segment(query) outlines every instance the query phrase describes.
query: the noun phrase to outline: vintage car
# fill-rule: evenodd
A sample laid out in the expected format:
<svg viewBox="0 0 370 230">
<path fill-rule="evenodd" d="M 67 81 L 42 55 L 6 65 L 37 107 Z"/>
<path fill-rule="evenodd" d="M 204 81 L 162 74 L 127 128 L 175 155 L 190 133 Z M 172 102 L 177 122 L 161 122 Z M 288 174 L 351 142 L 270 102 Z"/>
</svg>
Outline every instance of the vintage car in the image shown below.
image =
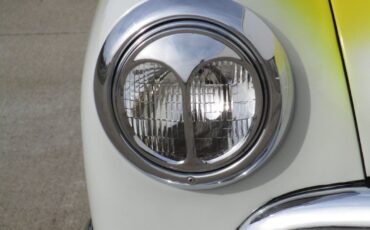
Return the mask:
<svg viewBox="0 0 370 230">
<path fill-rule="evenodd" d="M 370 61 L 370 1 L 360 0 L 140 0 L 100 0 L 91 33 L 85 64 L 82 88 L 82 125 L 85 165 L 92 221 L 87 229 L 103 230 L 142 229 L 165 230 L 285 229 L 370 228 L 370 193 L 368 179 L 370 168 Z"/>
</svg>

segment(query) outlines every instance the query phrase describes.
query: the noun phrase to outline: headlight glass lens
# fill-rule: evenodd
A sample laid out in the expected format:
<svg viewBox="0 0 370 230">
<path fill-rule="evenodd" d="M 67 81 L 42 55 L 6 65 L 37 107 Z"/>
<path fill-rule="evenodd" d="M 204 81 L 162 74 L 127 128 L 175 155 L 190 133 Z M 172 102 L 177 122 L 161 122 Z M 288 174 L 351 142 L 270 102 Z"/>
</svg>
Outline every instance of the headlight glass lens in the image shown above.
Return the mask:
<svg viewBox="0 0 370 230">
<path fill-rule="evenodd" d="M 239 63 L 231 60 L 220 60 L 207 63 L 197 70 L 193 79 L 190 92 L 191 102 L 192 119 L 194 124 L 195 149 L 198 157 L 203 160 L 211 160 L 229 153 L 232 148 L 246 141 L 255 113 L 256 96 L 252 78 L 247 69 Z"/>
<path fill-rule="evenodd" d="M 176 161 L 184 160 L 186 155 L 186 151 L 184 133 L 183 108 L 182 101 L 182 93 L 180 85 L 174 72 L 167 67 L 155 62 L 145 62 L 135 66 L 129 73 L 127 77 L 122 79 L 120 90 L 120 98 L 123 111 L 122 116 L 130 126 L 132 132 L 139 145 L 155 155 L 156 153 L 166 158 Z"/>
<path fill-rule="evenodd" d="M 210 165 L 223 159 L 231 157 L 242 148 L 247 141 L 251 128 L 254 124 L 256 109 L 256 95 L 253 78 L 247 68 L 243 65 L 241 60 L 223 58 L 202 63 L 194 70 L 185 85 L 171 68 L 155 61 L 146 61 L 135 63 L 131 69 L 120 76 L 118 87 L 119 93 L 115 93 L 119 114 L 119 120 L 123 130 L 129 130 L 128 135 L 133 137 L 134 144 L 143 150 L 161 161 L 175 165 L 185 161 L 191 156 L 194 165 Z M 185 112 L 190 114 L 190 125 L 186 125 Z M 186 107 L 185 98 L 190 102 L 188 108 Z M 190 136 L 185 133 L 191 132 Z M 194 164 L 194 155 L 196 159 Z"/>
</svg>

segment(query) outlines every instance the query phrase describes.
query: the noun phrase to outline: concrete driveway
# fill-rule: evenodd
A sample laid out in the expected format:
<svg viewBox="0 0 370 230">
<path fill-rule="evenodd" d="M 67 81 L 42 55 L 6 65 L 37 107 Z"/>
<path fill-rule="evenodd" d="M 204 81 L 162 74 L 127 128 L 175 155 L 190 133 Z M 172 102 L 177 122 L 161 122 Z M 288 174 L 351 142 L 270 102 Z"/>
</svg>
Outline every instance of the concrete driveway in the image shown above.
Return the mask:
<svg viewBox="0 0 370 230">
<path fill-rule="evenodd" d="M 84 174 L 81 141 L 79 108 L 82 67 L 88 34 L 96 5 L 96 0 L 0 0 L 0 7 L 0 230 L 29 230 L 82 229 L 89 218 L 87 195 Z"/>
</svg>

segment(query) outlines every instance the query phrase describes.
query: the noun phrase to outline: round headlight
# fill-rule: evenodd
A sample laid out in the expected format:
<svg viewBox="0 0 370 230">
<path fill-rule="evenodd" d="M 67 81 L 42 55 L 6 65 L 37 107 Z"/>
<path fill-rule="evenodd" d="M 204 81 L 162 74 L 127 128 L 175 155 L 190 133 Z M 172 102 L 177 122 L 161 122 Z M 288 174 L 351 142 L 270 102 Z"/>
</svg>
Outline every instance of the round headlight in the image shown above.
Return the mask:
<svg viewBox="0 0 370 230">
<path fill-rule="evenodd" d="M 262 91 L 260 83 L 255 71 L 251 65 L 242 59 L 226 58 L 221 58 L 198 64 L 185 84 L 170 67 L 162 63 L 151 61 L 132 61 L 132 69 L 123 67 L 116 86 L 113 91 L 117 120 L 126 139 L 138 152 L 166 168 L 187 172 L 203 172 L 223 167 L 245 150 L 256 131 L 260 121 L 263 104 Z"/>
<path fill-rule="evenodd" d="M 95 94 L 98 111 L 104 127 L 113 142 L 125 157 L 138 167 L 156 178 L 164 180 L 169 183 L 201 188 L 207 188 L 224 184 L 253 172 L 272 152 L 282 135 L 288 119 L 292 101 L 291 84 L 287 79 L 290 73 L 284 54 L 277 40 L 262 22 L 265 40 L 273 42 L 273 46 L 256 46 L 243 34 L 221 23 L 200 18 L 196 20 L 176 16 L 176 20 L 168 16 L 147 25 L 128 36 L 119 46 L 115 45 L 124 35 L 125 21 L 121 22 L 108 38 L 100 57 L 95 84 Z M 134 17 L 136 12 L 141 12 L 140 8 L 126 17 Z M 116 33 L 124 33 L 121 37 Z M 274 55 L 279 50 L 279 56 Z"/>
</svg>

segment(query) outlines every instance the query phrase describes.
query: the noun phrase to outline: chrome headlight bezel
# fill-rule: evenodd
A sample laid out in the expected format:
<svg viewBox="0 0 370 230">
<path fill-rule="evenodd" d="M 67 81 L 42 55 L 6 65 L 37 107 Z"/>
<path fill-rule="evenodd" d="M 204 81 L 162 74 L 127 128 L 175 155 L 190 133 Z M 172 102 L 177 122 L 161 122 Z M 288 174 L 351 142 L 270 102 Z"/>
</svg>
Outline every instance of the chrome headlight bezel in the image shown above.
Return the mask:
<svg viewBox="0 0 370 230">
<path fill-rule="evenodd" d="M 139 6 L 119 21 L 108 37 L 103 47 L 98 61 L 94 85 L 96 105 L 100 119 L 106 132 L 121 154 L 136 166 L 147 174 L 167 183 L 191 189 L 199 189 L 210 188 L 227 184 L 249 174 L 259 167 L 272 153 L 277 146 L 285 131 L 289 120 L 293 102 L 293 84 L 287 59 L 282 49 L 279 58 L 282 63 L 277 67 L 275 55 L 266 56 L 265 47 L 282 48 L 270 30 L 255 14 L 235 2 L 227 1 L 219 1 L 214 4 L 206 4 L 201 1 L 192 1 L 190 5 L 176 1 L 161 1 L 154 3 L 149 1 Z M 151 156 L 134 144 L 127 133 L 121 128 L 122 124 L 117 117 L 117 106 L 115 102 L 114 88 L 117 86 L 118 76 L 123 71 L 127 71 L 132 61 L 148 44 L 165 36 L 182 33 L 198 33 L 220 41 L 237 53 L 242 58 L 251 64 L 259 77 L 261 92 L 259 98 L 263 98 L 262 108 L 258 108 L 258 126 L 254 127 L 250 140 L 239 152 L 220 166 L 210 167 L 206 170 L 192 171 L 190 165 L 182 170 L 169 164 L 165 167 L 166 162 Z M 244 26 L 245 13 L 257 24 L 262 32 L 268 37 L 267 42 L 275 44 L 255 44 L 255 34 L 251 34 L 250 27 L 246 32 Z M 129 25 L 139 15 L 146 15 L 135 25 Z M 207 14 L 202 10 L 207 6 Z"/>
</svg>

